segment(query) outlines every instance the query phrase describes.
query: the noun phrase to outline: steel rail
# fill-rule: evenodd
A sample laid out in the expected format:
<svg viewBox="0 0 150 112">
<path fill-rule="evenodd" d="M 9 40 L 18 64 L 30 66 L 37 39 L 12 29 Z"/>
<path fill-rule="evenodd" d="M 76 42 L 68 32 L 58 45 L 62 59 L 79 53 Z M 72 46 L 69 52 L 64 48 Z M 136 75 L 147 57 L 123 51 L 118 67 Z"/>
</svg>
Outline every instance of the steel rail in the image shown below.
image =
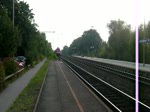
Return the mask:
<svg viewBox="0 0 150 112">
<path fill-rule="evenodd" d="M 110 84 L 99 78 L 87 71 L 75 64 L 70 61 L 63 58 L 63 60 L 65 60 L 73 65 L 79 69 L 87 73 L 91 76 L 97 79 L 105 84 L 119 92 L 127 97 L 128 97 L 133 100 L 136 101 L 136 99 L 124 92 L 115 87 Z M 139 101 L 137 102 L 146 108 L 149 109 L 150 109 L 150 107 L 143 103 Z M 107 99 L 107 101 L 110 102 L 112 101 L 108 101 L 108 99 L 103 95 L 99 92 L 97 93 L 100 94 L 100 95 L 105 97 L 102 98 Z M 92 86 L 90 85 L 92 84 L 87 84 L 91 86 L 91 89 L 92 87 L 95 91 L 99 91 L 97 89 Z M 87 82 L 83 77 L 79 75 L 80 78 L 83 79 L 84 79 L 85 82 L 87 83 Z M 116 108 L 119 112 L 121 112 L 121 109 L 120 111 L 118 110 L 120 109 Z M 112 103 L 109 103 L 114 105 L 114 107 L 117 107 Z M 75 72 L 77 73 L 76 70 Z M 70 67 L 69 66 L 69 68 L 70 68 Z M 73 69 L 73 71 L 74 71 L 74 70 Z M 83 78 L 81 78 L 81 77 L 82 77 Z"/>
</svg>

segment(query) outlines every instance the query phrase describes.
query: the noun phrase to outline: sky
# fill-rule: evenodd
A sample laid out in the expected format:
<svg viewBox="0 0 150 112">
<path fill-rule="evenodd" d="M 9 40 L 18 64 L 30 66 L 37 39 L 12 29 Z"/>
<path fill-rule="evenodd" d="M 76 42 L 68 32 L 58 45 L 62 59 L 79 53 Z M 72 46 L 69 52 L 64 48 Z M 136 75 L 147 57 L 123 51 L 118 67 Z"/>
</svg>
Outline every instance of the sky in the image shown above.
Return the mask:
<svg viewBox="0 0 150 112">
<path fill-rule="evenodd" d="M 26 2 L 27 2 L 35 15 L 34 18 L 35 18 L 35 22 L 39 25 L 38 29 L 42 32 L 49 31 L 53 31 L 45 34 L 48 41 L 52 44 L 52 48 L 55 50 L 58 46 L 62 50 L 65 45 L 70 46 L 73 40 L 79 37 L 83 34 L 83 32 L 92 28 L 96 29 L 100 36 L 104 41 L 108 41 L 109 34 L 108 31 L 107 24 L 112 20 L 117 20 L 119 19 L 125 21 L 126 23 L 131 25 L 133 30 L 135 27 L 135 21 L 137 20 L 137 16 L 136 13 L 138 12 L 138 21 L 143 24 L 145 19 L 145 23 L 149 20 L 150 20 L 149 8 L 150 0 L 139 0 L 138 4 L 135 0 L 35 0 L 22 0 Z M 138 5 L 139 2 L 139 4 L 138 11 L 136 10 Z M 51 33 L 54 31 L 56 33 Z"/>
</svg>

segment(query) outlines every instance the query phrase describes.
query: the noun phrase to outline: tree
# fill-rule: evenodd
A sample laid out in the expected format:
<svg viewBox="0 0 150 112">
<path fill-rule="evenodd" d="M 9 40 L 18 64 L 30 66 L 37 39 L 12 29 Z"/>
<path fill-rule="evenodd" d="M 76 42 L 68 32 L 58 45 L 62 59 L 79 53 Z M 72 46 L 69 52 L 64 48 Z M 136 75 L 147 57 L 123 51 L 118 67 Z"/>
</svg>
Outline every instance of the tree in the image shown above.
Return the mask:
<svg viewBox="0 0 150 112">
<path fill-rule="evenodd" d="M 91 56 L 98 56 L 98 53 L 100 49 L 101 43 L 102 45 L 102 40 L 98 33 L 95 29 L 91 29 L 89 30 L 84 32 L 82 36 L 81 45 L 81 50 L 84 55 Z"/>
<path fill-rule="evenodd" d="M 144 63 L 150 63 L 150 58 L 149 60 L 150 54 L 150 43 L 145 44 L 147 43 L 140 43 L 139 46 L 139 62 L 142 63 L 143 63 L 143 58 L 145 60 Z M 149 21 L 147 25 L 145 24 L 146 25 L 141 24 L 139 28 L 139 40 L 148 39 L 150 39 L 149 36 L 150 38 L 150 23 Z M 144 53 L 144 55 L 142 54 Z M 144 49 L 144 52 L 143 51 Z"/>
<path fill-rule="evenodd" d="M 130 46 L 129 51 L 130 56 L 128 61 L 135 62 L 135 31 L 131 31 L 129 43 L 129 48 Z"/>
<path fill-rule="evenodd" d="M 101 45 L 99 53 L 99 57 L 104 58 L 108 58 L 108 52 L 109 54 L 108 49 L 109 51 L 108 47 L 107 42 L 103 41 L 102 40 L 102 45 Z"/>
<path fill-rule="evenodd" d="M 9 56 L 13 56 L 17 50 L 17 46 L 18 48 L 21 44 L 21 35 L 19 29 L 18 31 L 18 27 L 13 27 L 13 26 L 12 22 L 8 16 L 8 13 L 5 7 L 4 6 L 0 6 L 0 52 L 1 50 L 0 56 L 3 57 Z"/>
<path fill-rule="evenodd" d="M 68 55 L 69 53 L 69 47 L 68 46 L 64 46 L 62 52 L 61 51 L 62 55 Z"/>
<path fill-rule="evenodd" d="M 69 54 L 76 55 L 81 55 L 82 50 L 81 52 L 82 48 L 81 47 L 81 42 L 82 38 L 80 37 L 76 39 L 75 39 L 70 46 L 69 51 L 68 50 Z"/>
<path fill-rule="evenodd" d="M 126 25 L 125 22 L 120 20 L 116 21 L 117 20 L 112 20 L 107 26 L 109 29 L 110 37 L 109 35 L 108 44 L 109 48 L 111 51 L 111 53 L 109 57 L 114 59 L 121 60 L 129 60 L 128 56 L 129 57 L 130 57 L 129 48 L 129 42 L 131 34 L 131 30 L 130 25 Z"/>
<path fill-rule="evenodd" d="M 0 30 L 0 56 L 4 57 L 18 55 L 22 55 L 26 57 L 27 58 L 27 62 L 31 63 L 36 60 L 41 59 L 45 56 L 50 56 L 52 53 L 51 45 L 46 39 L 46 35 L 42 33 L 40 33 L 37 29 L 37 25 L 38 24 L 34 23 L 34 14 L 32 13 L 32 9 L 30 9 L 29 5 L 25 2 L 24 1 L 14 0 L 15 4 L 15 8 L 14 6 L 15 12 L 15 19 L 14 17 L 15 23 L 13 27 L 12 21 L 12 17 L 13 13 L 12 12 L 12 8 L 13 0 L 1 0 L 0 3 L 0 25 L 1 23 Z"/>
<path fill-rule="evenodd" d="M 146 43 L 148 44 L 145 44 L 145 52 L 146 50 L 145 55 L 145 62 L 149 64 L 150 64 L 150 43 Z M 146 39 L 150 39 L 150 20 L 147 25 L 144 27 L 146 27 L 145 30 L 145 37 Z"/>
<path fill-rule="evenodd" d="M 84 32 L 82 36 L 78 38 L 73 41 L 69 48 L 69 54 L 72 55 L 77 55 L 92 56 L 99 56 L 99 52 L 102 42 L 102 40 L 98 33 L 95 29 L 91 29 L 89 30 Z"/>
</svg>

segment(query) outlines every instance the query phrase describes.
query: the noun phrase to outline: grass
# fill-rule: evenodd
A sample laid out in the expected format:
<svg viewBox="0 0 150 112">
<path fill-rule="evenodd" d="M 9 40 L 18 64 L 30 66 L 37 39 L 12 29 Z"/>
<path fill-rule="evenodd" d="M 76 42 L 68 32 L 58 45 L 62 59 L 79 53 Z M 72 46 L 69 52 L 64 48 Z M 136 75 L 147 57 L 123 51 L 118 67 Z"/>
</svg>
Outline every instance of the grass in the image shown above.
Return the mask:
<svg viewBox="0 0 150 112">
<path fill-rule="evenodd" d="M 21 93 L 17 98 L 10 108 L 6 111 L 9 112 L 32 112 L 34 108 L 35 103 L 38 96 L 38 94 L 39 92 L 43 81 L 48 67 L 49 61 L 50 60 L 47 60 L 36 74 L 31 80 L 27 86 Z"/>
<path fill-rule="evenodd" d="M 1 86 L 0 91 L 1 92 L 6 88 L 7 88 L 8 85 L 15 81 L 29 70 L 33 67 L 35 66 L 30 67 L 32 66 L 28 67 L 24 67 L 26 68 L 22 71 L 16 74 L 8 79 L 4 81 L 2 86 L 0 85 Z M 38 62 L 35 63 L 38 64 Z M 0 84 L 2 84 L 1 82 Z"/>
</svg>

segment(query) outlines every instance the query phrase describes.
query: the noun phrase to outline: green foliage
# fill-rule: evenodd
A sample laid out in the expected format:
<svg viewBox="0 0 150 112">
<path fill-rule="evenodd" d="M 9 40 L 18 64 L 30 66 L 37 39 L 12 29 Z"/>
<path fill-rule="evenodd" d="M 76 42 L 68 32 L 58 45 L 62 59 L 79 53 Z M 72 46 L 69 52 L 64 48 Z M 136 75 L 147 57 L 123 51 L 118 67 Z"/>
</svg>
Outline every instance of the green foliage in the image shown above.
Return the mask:
<svg viewBox="0 0 150 112">
<path fill-rule="evenodd" d="M 132 31 L 130 25 L 126 24 L 124 21 L 118 20 L 111 20 L 110 23 L 107 24 L 107 26 L 109 30 L 109 34 L 110 34 L 107 42 L 103 41 L 99 35 L 96 31 L 96 30 L 91 29 L 87 31 L 84 32 L 82 36 L 74 40 L 70 46 L 70 47 L 65 46 L 62 51 L 62 54 L 65 55 L 70 55 L 89 56 L 96 56 L 96 57 L 112 59 L 119 60 L 130 61 L 134 62 L 135 60 L 135 31 Z M 150 54 L 150 44 L 139 44 L 139 62 L 142 63 L 144 58 L 146 63 L 150 64 L 150 58 L 149 60 Z M 150 37 L 150 22 L 147 22 L 149 23 L 145 25 L 145 29 L 144 30 L 144 25 L 141 24 L 139 28 L 139 40 L 145 39 Z M 145 57 L 143 57 L 143 48 L 145 51 Z"/>
<path fill-rule="evenodd" d="M 37 29 L 37 27 L 38 27 L 36 23 L 34 23 L 34 14 L 32 13 L 32 9 L 30 9 L 29 4 L 26 3 L 26 2 L 18 0 L 14 0 L 15 4 L 15 12 L 14 25 L 13 27 L 12 18 L 13 14 L 12 7 L 13 0 L 1 0 L 0 3 L 0 47 L 1 54 L 0 52 L 0 57 L 6 57 L 21 56 L 25 56 L 27 59 L 27 63 L 30 64 L 35 61 L 44 57 L 51 56 L 53 52 L 51 46 L 51 44 L 46 40 L 46 36 L 44 33 L 40 33 Z"/>
<path fill-rule="evenodd" d="M 71 55 L 81 55 L 85 56 L 83 55 L 88 56 L 99 56 L 99 52 L 102 42 L 102 40 L 97 31 L 93 29 L 91 29 L 89 30 L 84 32 L 82 36 L 78 38 L 73 41 L 69 48 L 69 51 L 67 47 L 64 47 L 63 51 L 62 49 L 62 53 L 65 53 Z"/>
<path fill-rule="evenodd" d="M 143 43 L 145 44 L 140 43 L 139 46 L 139 62 L 142 63 L 143 63 L 143 58 L 145 61 L 145 63 L 149 63 L 150 65 L 150 43 L 147 44 Z M 148 39 L 149 38 L 150 40 L 150 23 L 149 21 L 147 25 L 145 25 L 145 29 L 144 30 L 144 25 L 141 24 L 139 28 L 139 40 Z M 143 55 L 143 49 L 145 51 L 145 55 Z"/>
<path fill-rule="evenodd" d="M 2 64 L 0 64 L 0 83 L 3 79 L 4 81 L 5 75 L 5 70 Z"/>
<path fill-rule="evenodd" d="M 106 42 L 104 41 L 103 41 L 101 46 L 100 49 L 99 53 L 99 57 L 103 58 L 107 58 L 107 56 L 108 52 L 107 52 L 108 50 L 108 46 Z"/>
<path fill-rule="evenodd" d="M 61 51 L 62 55 L 68 55 L 69 53 L 69 47 L 68 46 L 64 46 L 63 49 L 62 53 Z"/>
<path fill-rule="evenodd" d="M 118 60 L 124 60 L 128 61 L 131 53 L 128 51 L 130 51 L 129 48 L 129 43 L 131 35 L 131 30 L 130 25 L 126 25 L 124 21 L 118 20 L 119 21 L 113 20 L 106 26 L 110 29 L 109 30 L 110 35 L 108 41 L 109 49 L 111 49 L 111 55 L 110 53 L 108 57 L 111 58 Z"/>
<path fill-rule="evenodd" d="M 5 77 L 5 70 L 2 64 L 0 62 L 0 91 L 3 89 L 4 85 L 5 82 L 3 81 Z"/>
<path fill-rule="evenodd" d="M 17 27 L 13 27 L 13 26 L 12 22 L 8 16 L 8 13 L 5 7 L 0 7 L 0 52 L 1 50 L 0 56 L 3 57 L 8 56 L 12 56 L 14 55 L 16 51 L 18 46 L 20 46 L 21 42 L 20 44 L 21 38 L 20 40 L 21 36 L 20 33 Z"/>
<path fill-rule="evenodd" d="M 8 110 L 7 112 L 33 112 L 34 106 L 35 103 L 39 92 L 44 78 L 46 73 L 46 71 L 48 68 L 49 60 L 45 62 L 45 63 L 36 74 L 31 80 L 27 86 L 17 98 L 13 104 Z"/>
<path fill-rule="evenodd" d="M 131 32 L 131 36 L 129 42 L 129 50 L 130 56 L 128 61 L 135 62 L 135 32 Z"/>
<path fill-rule="evenodd" d="M 3 63 L 5 71 L 6 76 L 11 75 L 11 74 L 16 72 L 17 70 L 17 64 L 10 58 L 6 58 Z"/>
<path fill-rule="evenodd" d="M 54 52 L 51 57 L 53 58 L 51 59 L 55 59 L 54 60 L 59 58 L 57 56 Z"/>
</svg>

